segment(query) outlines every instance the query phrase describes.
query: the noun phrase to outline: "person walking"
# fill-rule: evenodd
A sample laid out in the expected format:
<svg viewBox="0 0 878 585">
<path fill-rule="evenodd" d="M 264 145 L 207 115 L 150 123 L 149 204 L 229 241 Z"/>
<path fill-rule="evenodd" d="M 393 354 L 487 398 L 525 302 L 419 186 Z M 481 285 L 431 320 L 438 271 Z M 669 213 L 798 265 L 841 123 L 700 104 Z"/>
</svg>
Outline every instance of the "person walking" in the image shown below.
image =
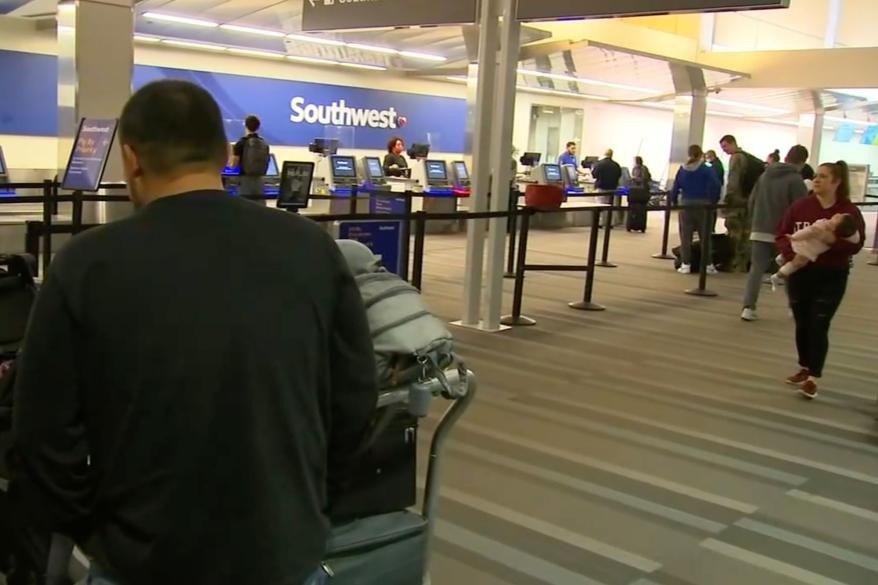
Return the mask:
<svg viewBox="0 0 878 585">
<path fill-rule="evenodd" d="M 853 256 L 863 248 L 865 237 L 865 223 L 859 209 L 850 200 L 850 183 L 848 167 L 844 160 L 833 163 L 824 163 L 818 167 L 814 180 L 813 195 L 798 200 L 786 212 L 776 232 L 776 243 L 785 261 L 791 261 L 795 256 L 790 239 L 793 233 L 822 219 L 828 220 L 837 214 L 848 214 L 854 219 L 859 235 L 857 244 L 841 237 L 825 252 L 808 265 L 792 274 L 788 282 L 788 294 L 795 321 L 795 337 L 800 371 L 786 379 L 787 383 L 798 387 L 799 392 L 809 400 L 818 396 L 818 381 L 822 376 L 829 347 L 828 335 L 832 319 L 843 299 Z"/>
<path fill-rule="evenodd" d="M 261 120 L 256 115 L 248 115 L 245 120 L 245 126 L 246 134 L 234 145 L 231 166 L 239 168 L 239 176 L 238 195 L 249 197 L 265 206 L 265 200 L 261 198 L 264 194 L 264 176 L 268 168 L 270 160 L 270 149 L 268 144 L 258 133 L 261 127 Z"/>
<path fill-rule="evenodd" d="M 649 168 L 645 165 L 641 156 L 635 156 L 634 161 L 634 166 L 632 167 L 631 174 L 632 181 L 631 186 L 637 188 L 644 188 L 649 189 L 652 178 Z"/>
<path fill-rule="evenodd" d="M 137 210 L 133 215 L 75 237 L 56 255 L 35 304 L 19 361 L 13 411 L 13 447 L 21 466 L 13 479 L 24 501 L 20 506 L 46 532 L 70 535 L 91 559 L 90 585 L 259 584 L 317 585 L 327 578 L 321 564 L 326 551 L 332 495 L 344 484 L 373 417 L 377 399 L 376 365 L 366 313 L 359 290 L 339 248 L 322 228 L 308 219 L 266 208 L 223 192 L 221 177 L 228 149 L 220 108 L 208 92 L 188 81 L 164 80 L 143 86 L 126 102 L 119 121 L 119 142 L 129 194 Z"/>
<path fill-rule="evenodd" d="M 748 211 L 752 219 L 750 234 L 751 252 L 750 268 L 744 294 L 741 319 L 745 321 L 754 321 L 758 319 L 756 308 L 764 277 L 772 261 L 778 255 L 775 243 L 775 232 L 787 209 L 796 201 L 806 196 L 809 191 L 801 177 L 801 170 L 808 157 L 807 148 L 801 145 L 795 145 L 789 150 L 784 162 L 770 166 L 757 182 L 748 202 Z"/>
<path fill-rule="evenodd" d="M 720 141 L 720 146 L 725 153 L 730 156 L 728 181 L 726 187 L 725 203 L 734 208 L 725 210 L 725 226 L 733 245 L 732 270 L 736 272 L 747 272 L 750 258 L 750 236 L 749 232 L 751 223 L 747 205 L 748 199 L 759 177 L 765 171 L 765 164 L 759 159 L 739 147 L 736 138 L 731 135 L 724 135 Z"/>
<path fill-rule="evenodd" d="M 713 215 L 713 210 L 703 209 L 705 205 L 716 204 L 719 200 L 721 187 L 715 172 L 704 161 L 704 156 L 700 145 L 691 145 L 688 150 L 688 161 L 677 172 L 669 197 L 670 205 L 676 205 L 678 201 L 681 208 L 678 216 L 681 253 L 681 265 L 677 271 L 682 274 L 690 274 L 692 270 L 692 241 L 694 233 L 698 232 L 701 245 L 701 262 L 707 262 L 707 272 L 714 275 L 717 271 L 712 261 L 711 238 L 712 228 L 704 234 L 705 214 Z M 707 224 L 712 227 L 713 222 L 708 219 Z"/>
</svg>

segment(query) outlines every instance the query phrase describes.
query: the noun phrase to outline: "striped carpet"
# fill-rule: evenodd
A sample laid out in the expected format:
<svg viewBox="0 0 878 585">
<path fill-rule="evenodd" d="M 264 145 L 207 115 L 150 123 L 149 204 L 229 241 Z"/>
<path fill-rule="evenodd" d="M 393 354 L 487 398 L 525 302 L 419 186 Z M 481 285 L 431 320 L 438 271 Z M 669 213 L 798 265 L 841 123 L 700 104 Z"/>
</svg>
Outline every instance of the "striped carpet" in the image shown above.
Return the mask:
<svg viewBox="0 0 878 585">
<path fill-rule="evenodd" d="M 614 232 L 611 257 L 620 267 L 598 269 L 594 299 L 609 309 L 597 314 L 569 310 L 565 303 L 582 298 L 582 275 L 574 273 L 532 273 L 526 280 L 524 310 L 538 325 L 493 335 L 455 328 L 460 351 L 480 379 L 481 395 L 456 430 L 447 455 L 431 574 L 433 585 L 794 585 L 878 584 L 878 423 L 874 422 L 878 367 L 878 267 L 868 266 L 865 252 L 858 260 L 846 298 L 833 327 L 831 352 L 819 400 L 808 403 L 779 381 L 795 369 L 792 322 L 787 318 L 783 292 L 763 291 L 759 322 L 745 323 L 739 319 L 743 275 L 722 274 L 709 280 L 717 298 L 698 298 L 682 294 L 696 279 L 674 273 L 670 262 L 649 258 L 658 249 L 658 226 L 645 235 Z M 427 299 L 437 313 L 450 320 L 460 317 L 465 237 L 453 235 L 428 237 L 424 287 Z M 532 233 L 529 262 L 581 262 L 587 243 L 588 228 Z M 434 416 L 424 423 L 423 447 L 437 421 Z M 504 307 L 511 307 L 510 280 Z"/>
</svg>

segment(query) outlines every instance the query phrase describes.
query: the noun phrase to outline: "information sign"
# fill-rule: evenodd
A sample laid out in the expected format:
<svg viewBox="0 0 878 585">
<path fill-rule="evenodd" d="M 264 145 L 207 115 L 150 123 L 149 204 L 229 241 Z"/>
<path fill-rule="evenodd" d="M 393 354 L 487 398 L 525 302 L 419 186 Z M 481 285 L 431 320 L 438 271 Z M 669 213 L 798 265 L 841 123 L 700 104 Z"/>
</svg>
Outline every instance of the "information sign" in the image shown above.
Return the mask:
<svg viewBox="0 0 878 585">
<path fill-rule="evenodd" d="M 395 221 L 370 221 L 348 221 L 339 223 L 339 239 L 348 239 L 360 242 L 370 248 L 374 254 L 381 257 L 382 263 L 387 270 L 396 274 L 401 274 L 402 263 L 401 252 L 401 222 Z"/>
<path fill-rule="evenodd" d="M 89 191 L 97 191 L 101 182 L 116 131 L 118 120 L 114 119 L 103 119 L 83 118 L 80 123 L 62 183 L 62 188 L 70 190 Z"/>
</svg>

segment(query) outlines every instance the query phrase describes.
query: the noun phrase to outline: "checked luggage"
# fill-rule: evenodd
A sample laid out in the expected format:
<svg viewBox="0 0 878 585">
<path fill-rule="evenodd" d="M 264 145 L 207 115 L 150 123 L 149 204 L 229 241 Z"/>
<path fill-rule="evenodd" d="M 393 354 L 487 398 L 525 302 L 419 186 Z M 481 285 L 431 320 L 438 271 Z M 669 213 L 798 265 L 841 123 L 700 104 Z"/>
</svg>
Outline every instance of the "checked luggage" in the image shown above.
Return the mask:
<svg viewBox="0 0 878 585">
<path fill-rule="evenodd" d="M 626 230 L 629 232 L 640 232 L 645 233 L 647 227 L 648 209 L 651 195 L 649 189 L 645 188 L 633 188 L 632 186 L 628 194 L 628 205 L 626 223 Z"/>
</svg>

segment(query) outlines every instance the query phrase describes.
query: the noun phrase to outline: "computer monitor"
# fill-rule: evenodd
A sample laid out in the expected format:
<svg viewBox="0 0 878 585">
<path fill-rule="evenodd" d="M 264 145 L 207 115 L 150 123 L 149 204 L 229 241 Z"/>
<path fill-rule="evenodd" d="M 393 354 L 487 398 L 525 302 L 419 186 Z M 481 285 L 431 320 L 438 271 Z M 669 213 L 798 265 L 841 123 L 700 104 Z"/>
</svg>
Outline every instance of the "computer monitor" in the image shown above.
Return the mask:
<svg viewBox="0 0 878 585">
<path fill-rule="evenodd" d="M 577 168 L 573 165 L 563 165 L 562 169 L 563 169 L 565 184 L 569 187 L 578 187 L 578 173 Z"/>
<path fill-rule="evenodd" d="M 118 123 L 117 119 L 82 118 L 79 125 L 64 175 L 61 187 L 68 190 L 81 191 L 98 191 L 114 139 Z"/>
<path fill-rule="evenodd" d="M 427 180 L 430 183 L 447 183 L 448 179 L 447 166 L 445 161 L 433 159 L 435 160 L 426 160 L 425 164 Z"/>
<path fill-rule="evenodd" d="M 599 157 L 595 156 L 586 156 L 581 163 L 582 167 L 586 169 L 591 169 L 599 161 Z"/>
<path fill-rule="evenodd" d="M 466 163 L 465 161 L 455 161 L 451 164 L 453 165 L 454 173 L 458 183 L 468 182 L 470 179 Z"/>
<path fill-rule="evenodd" d="M 280 187 L 277 200 L 277 207 L 283 209 L 302 209 L 308 207 L 314 170 L 314 162 L 285 161 L 282 166 Z"/>
<path fill-rule="evenodd" d="M 542 165 L 543 169 L 543 173 L 546 183 L 563 183 L 563 178 L 561 168 L 558 164 L 550 163 Z"/>
<path fill-rule="evenodd" d="M 274 154 L 275 153 L 271 153 L 268 167 L 265 174 L 266 177 L 273 178 L 279 177 L 280 173 L 276 158 Z"/>
<path fill-rule="evenodd" d="M 381 182 L 385 179 L 385 175 L 383 169 L 381 161 L 378 157 L 364 157 L 364 166 L 366 177 L 370 183 L 374 183 Z"/>
<path fill-rule="evenodd" d="M 413 143 L 409 148 L 407 152 L 409 158 L 414 159 L 420 158 L 424 159 L 429 156 L 430 150 L 430 145 L 421 143 Z"/>
<path fill-rule="evenodd" d="M 347 182 L 352 182 L 356 180 L 356 164 L 355 157 L 342 155 L 334 155 L 330 157 L 332 177 L 334 181 Z"/>
<path fill-rule="evenodd" d="M 325 156 L 337 154 L 340 144 L 339 139 L 323 138 L 315 138 L 309 146 L 309 151 L 318 154 L 324 155 Z"/>
<path fill-rule="evenodd" d="M 533 152 L 525 152 L 520 158 L 519 162 L 524 166 L 533 167 L 539 165 L 541 158 L 541 153 Z"/>
<path fill-rule="evenodd" d="M 7 167 L 3 151 L 2 146 L 0 146 L 0 179 L 8 179 L 8 167 Z"/>
</svg>

